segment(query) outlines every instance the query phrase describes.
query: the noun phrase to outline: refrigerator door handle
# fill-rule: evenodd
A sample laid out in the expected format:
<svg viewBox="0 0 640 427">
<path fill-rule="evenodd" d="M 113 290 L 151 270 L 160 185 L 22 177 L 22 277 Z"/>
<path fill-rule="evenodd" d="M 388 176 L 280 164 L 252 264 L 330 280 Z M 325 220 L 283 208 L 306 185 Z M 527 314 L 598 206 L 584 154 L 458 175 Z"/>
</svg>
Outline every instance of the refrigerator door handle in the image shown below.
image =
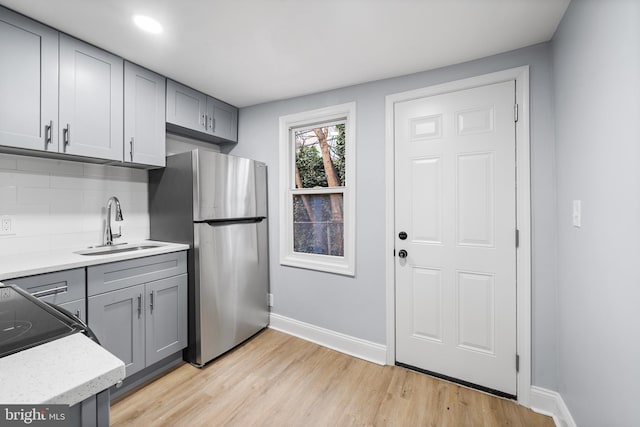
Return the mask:
<svg viewBox="0 0 640 427">
<path fill-rule="evenodd" d="M 205 223 L 211 226 L 223 225 L 230 224 L 244 224 L 259 223 L 266 219 L 266 217 L 262 216 L 260 217 L 243 218 L 231 219 L 218 219 L 214 220 L 194 221 L 196 223 Z"/>
</svg>

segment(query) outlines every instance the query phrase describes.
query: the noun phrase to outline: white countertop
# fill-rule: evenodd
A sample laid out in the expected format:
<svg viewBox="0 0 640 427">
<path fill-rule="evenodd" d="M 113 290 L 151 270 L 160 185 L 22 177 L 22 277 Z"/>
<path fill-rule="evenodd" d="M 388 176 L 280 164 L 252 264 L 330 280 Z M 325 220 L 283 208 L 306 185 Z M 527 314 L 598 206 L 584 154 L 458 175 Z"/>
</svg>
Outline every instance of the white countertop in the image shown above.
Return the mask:
<svg viewBox="0 0 640 427">
<path fill-rule="evenodd" d="M 73 252 L 87 248 L 68 249 L 28 253 L 4 256 L 0 257 L 0 281 L 9 279 L 83 267 L 167 253 L 185 250 L 189 249 L 189 245 L 183 244 L 153 241 L 144 241 L 140 242 L 128 242 L 143 244 L 147 242 L 153 242 L 162 246 L 148 249 L 104 255 L 80 255 Z"/>
<path fill-rule="evenodd" d="M 125 378 L 125 367 L 123 362 L 80 332 L 72 335 L 0 358 L 0 404 L 62 404 L 73 405 L 114 385 Z"/>
</svg>

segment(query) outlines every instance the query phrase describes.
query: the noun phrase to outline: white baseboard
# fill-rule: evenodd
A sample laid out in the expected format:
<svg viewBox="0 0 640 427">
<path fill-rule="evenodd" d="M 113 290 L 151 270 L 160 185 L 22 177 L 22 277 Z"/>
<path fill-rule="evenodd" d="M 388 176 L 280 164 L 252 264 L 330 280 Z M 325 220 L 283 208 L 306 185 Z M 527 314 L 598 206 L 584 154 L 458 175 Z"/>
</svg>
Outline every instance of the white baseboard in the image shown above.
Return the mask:
<svg viewBox="0 0 640 427">
<path fill-rule="evenodd" d="M 270 313 L 270 328 L 283 332 L 337 351 L 362 359 L 381 365 L 386 365 L 386 346 L 381 344 L 375 343 L 302 322 L 273 313 Z"/>
<path fill-rule="evenodd" d="M 559 393 L 532 385 L 530 395 L 530 408 L 535 412 L 550 416 L 552 417 L 557 427 L 576 427 L 576 424 L 571 415 L 567 406 Z"/>
</svg>

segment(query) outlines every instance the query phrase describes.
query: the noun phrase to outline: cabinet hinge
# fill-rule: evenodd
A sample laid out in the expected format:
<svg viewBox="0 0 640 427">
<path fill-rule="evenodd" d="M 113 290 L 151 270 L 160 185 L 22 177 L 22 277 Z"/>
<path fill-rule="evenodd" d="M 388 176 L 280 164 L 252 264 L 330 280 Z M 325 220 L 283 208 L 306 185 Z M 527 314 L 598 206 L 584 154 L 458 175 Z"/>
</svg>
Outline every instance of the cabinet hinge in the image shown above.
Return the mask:
<svg viewBox="0 0 640 427">
<path fill-rule="evenodd" d="M 518 115 L 519 111 L 518 104 L 515 104 L 514 107 L 514 122 L 518 122 Z"/>
<path fill-rule="evenodd" d="M 515 357 L 516 365 L 516 372 L 519 372 L 520 363 L 520 359 L 518 354 L 516 354 L 516 359 Z"/>
<path fill-rule="evenodd" d="M 517 228 L 515 231 L 515 243 L 517 249 L 519 246 L 519 231 Z"/>
</svg>

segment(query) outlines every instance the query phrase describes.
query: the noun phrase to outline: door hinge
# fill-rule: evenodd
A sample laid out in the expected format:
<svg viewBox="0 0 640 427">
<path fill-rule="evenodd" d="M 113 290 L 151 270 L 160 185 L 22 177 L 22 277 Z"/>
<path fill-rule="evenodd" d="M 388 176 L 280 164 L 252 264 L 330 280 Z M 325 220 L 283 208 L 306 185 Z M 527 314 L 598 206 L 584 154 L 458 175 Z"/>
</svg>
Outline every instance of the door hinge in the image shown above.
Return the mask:
<svg viewBox="0 0 640 427">
<path fill-rule="evenodd" d="M 516 365 L 516 372 L 519 372 L 520 363 L 520 359 L 518 354 L 516 354 L 516 359 L 515 357 Z"/>
<path fill-rule="evenodd" d="M 515 104 L 514 107 L 514 122 L 518 122 L 518 115 L 519 111 L 518 104 Z"/>
<path fill-rule="evenodd" d="M 394 248 L 393 253 L 394 258 L 396 255 L 396 251 Z"/>
<path fill-rule="evenodd" d="M 519 246 L 519 231 L 517 228 L 515 231 L 515 243 L 517 249 Z"/>
</svg>

